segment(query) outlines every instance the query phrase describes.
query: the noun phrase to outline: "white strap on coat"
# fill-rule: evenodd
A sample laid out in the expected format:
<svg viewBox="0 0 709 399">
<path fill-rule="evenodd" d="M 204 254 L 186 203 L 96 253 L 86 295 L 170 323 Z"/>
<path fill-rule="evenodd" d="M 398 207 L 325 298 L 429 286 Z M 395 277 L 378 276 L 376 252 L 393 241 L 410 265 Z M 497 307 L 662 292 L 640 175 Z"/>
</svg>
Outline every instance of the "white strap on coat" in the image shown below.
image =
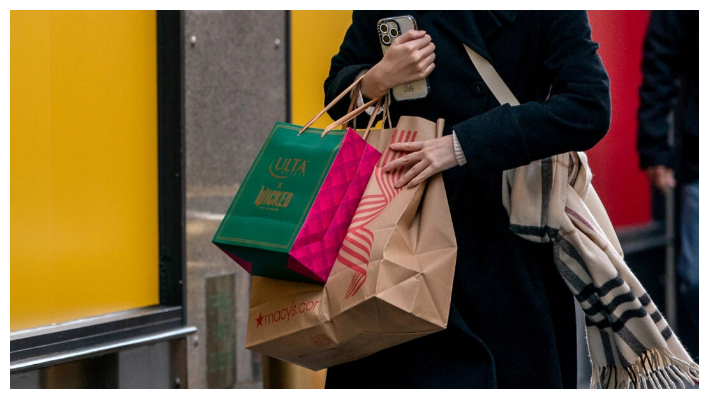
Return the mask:
<svg viewBox="0 0 709 399">
<path fill-rule="evenodd" d="M 464 45 L 465 49 L 478 72 L 488 87 L 500 104 L 509 104 L 512 106 L 516 106 L 520 104 L 514 95 L 490 63 L 483 57 L 466 45 Z"/>
<path fill-rule="evenodd" d="M 509 104 L 512 106 L 516 106 L 520 104 L 519 102 L 500 76 L 490 62 L 466 45 L 464 45 L 465 49 L 471 60 L 481 77 L 500 104 Z M 603 205 L 592 186 L 590 185 L 589 194 L 585 196 L 584 202 L 591 213 L 594 217 L 609 241 L 623 258 L 623 253 L 618 239 L 611 222 Z"/>
</svg>

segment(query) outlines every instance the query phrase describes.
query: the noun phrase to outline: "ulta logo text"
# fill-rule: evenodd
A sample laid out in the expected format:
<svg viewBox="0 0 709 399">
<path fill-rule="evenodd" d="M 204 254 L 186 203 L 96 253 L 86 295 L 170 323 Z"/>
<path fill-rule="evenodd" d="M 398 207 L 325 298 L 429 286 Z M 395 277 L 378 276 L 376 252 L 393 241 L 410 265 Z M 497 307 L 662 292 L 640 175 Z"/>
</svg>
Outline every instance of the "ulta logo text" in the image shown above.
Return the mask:
<svg viewBox="0 0 709 399">
<path fill-rule="evenodd" d="M 269 173 L 274 177 L 278 179 L 283 179 L 296 176 L 304 176 L 307 162 L 306 160 L 291 158 L 285 158 L 279 157 L 277 161 L 273 163 L 269 166 Z"/>
</svg>

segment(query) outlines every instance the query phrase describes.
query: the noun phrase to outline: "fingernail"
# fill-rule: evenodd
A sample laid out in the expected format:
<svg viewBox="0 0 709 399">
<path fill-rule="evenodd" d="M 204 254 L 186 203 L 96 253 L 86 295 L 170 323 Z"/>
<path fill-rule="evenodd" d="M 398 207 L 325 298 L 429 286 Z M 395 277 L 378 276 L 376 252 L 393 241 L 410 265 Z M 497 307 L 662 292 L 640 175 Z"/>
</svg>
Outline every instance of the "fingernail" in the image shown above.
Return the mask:
<svg viewBox="0 0 709 399">
<path fill-rule="evenodd" d="M 395 188 L 400 188 L 402 184 L 402 180 L 400 180 L 395 183 Z"/>
</svg>

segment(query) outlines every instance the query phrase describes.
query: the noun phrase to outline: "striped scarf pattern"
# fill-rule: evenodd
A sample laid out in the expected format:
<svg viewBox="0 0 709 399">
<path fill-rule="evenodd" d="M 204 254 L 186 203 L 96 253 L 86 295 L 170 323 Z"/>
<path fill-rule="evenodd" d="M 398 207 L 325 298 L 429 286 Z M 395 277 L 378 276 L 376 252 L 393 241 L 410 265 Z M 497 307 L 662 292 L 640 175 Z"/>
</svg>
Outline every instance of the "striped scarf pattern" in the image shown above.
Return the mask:
<svg viewBox="0 0 709 399">
<path fill-rule="evenodd" d="M 587 342 L 592 364 L 591 388 L 676 388 L 699 383 L 699 367 L 688 354 L 664 318 L 623 259 L 623 254 L 609 219 L 591 183 L 591 174 L 586 155 L 580 151 L 553 156 L 503 173 L 503 203 L 510 217 L 510 228 L 512 232 L 530 241 L 552 243 L 556 267 L 585 313 Z"/>
</svg>

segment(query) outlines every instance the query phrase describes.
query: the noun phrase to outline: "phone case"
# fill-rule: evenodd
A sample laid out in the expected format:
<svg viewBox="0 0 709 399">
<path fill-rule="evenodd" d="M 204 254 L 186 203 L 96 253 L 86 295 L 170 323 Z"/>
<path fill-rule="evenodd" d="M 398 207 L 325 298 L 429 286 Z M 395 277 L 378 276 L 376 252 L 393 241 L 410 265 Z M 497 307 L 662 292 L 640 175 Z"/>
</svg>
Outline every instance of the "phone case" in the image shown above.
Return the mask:
<svg viewBox="0 0 709 399">
<path fill-rule="evenodd" d="M 377 24 L 377 29 L 383 54 L 385 53 L 395 38 L 407 31 L 412 29 L 417 30 L 417 25 L 415 19 L 411 16 L 403 16 L 380 19 Z M 424 98 L 428 95 L 430 88 L 428 83 L 428 79 L 425 79 L 392 88 L 392 95 L 398 101 L 412 100 Z"/>
</svg>

